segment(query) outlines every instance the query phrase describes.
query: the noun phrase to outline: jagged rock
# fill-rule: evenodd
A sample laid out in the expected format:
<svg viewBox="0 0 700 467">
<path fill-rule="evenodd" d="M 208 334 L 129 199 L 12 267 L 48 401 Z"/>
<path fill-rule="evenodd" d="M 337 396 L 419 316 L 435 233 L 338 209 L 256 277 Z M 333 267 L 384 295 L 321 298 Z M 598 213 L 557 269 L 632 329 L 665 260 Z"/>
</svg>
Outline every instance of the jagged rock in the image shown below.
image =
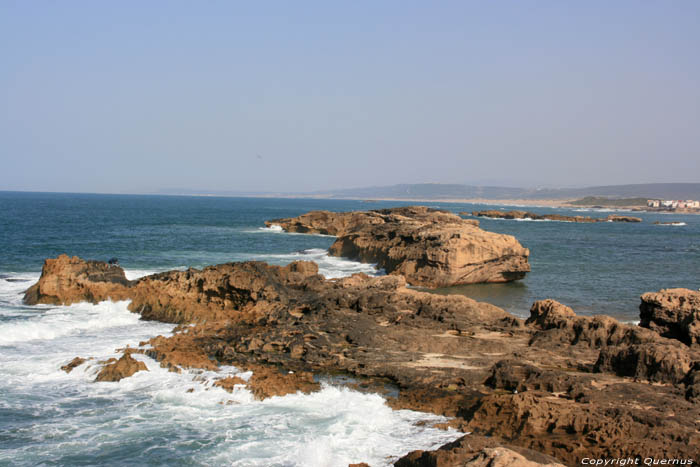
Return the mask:
<svg viewBox="0 0 700 467">
<path fill-rule="evenodd" d="M 595 371 L 612 371 L 621 376 L 627 376 L 646 379 L 653 382 L 680 383 L 685 379 L 692 365 L 692 359 L 687 350 L 671 344 L 655 343 L 646 343 L 619 347 L 615 346 L 603 348 L 595 365 Z"/>
<path fill-rule="evenodd" d="M 127 279 L 122 268 L 99 261 L 86 261 L 74 256 L 61 255 L 54 259 L 47 259 L 44 263 L 39 281 L 27 290 L 24 297 L 24 302 L 29 305 L 42 304 L 63 304 L 67 305 L 79 302 L 87 302 L 96 303 L 107 299 L 118 300 L 124 299 L 131 284 Z"/>
<path fill-rule="evenodd" d="M 82 364 L 87 360 L 84 358 L 79 357 L 75 357 L 75 358 L 65 365 L 59 368 L 67 373 L 70 373 L 73 369 Z"/>
<path fill-rule="evenodd" d="M 451 213 L 422 207 L 407 207 L 364 212 L 333 213 L 326 211 L 314 211 L 295 218 L 279 219 L 266 221 L 266 226 L 277 225 L 290 232 L 330 234 L 338 237 L 329 250 L 330 254 L 375 264 L 389 273 L 403 275 L 410 284 L 429 287 L 444 287 L 453 285 L 486 282 L 506 282 L 523 278 L 530 269 L 527 259 L 530 252 L 511 236 L 483 231 L 478 226 Z"/>
<path fill-rule="evenodd" d="M 695 291 L 681 288 L 677 289 L 666 289 L 659 292 L 651 292 L 642 294 L 640 308 L 640 326 L 648 328 L 665 337 L 676 339 L 688 345 L 700 344 L 700 291 Z"/>
<path fill-rule="evenodd" d="M 121 358 L 112 363 L 105 365 L 96 377 L 95 382 L 116 382 L 122 379 L 130 376 L 139 371 L 148 371 L 146 365 L 142 362 L 136 360 L 131 357 L 131 352 L 125 352 Z"/>
<path fill-rule="evenodd" d="M 246 381 L 239 377 L 235 376 L 229 377 L 219 379 L 214 382 L 214 386 L 220 387 L 228 392 L 232 392 L 236 385 L 247 385 Z"/>
<path fill-rule="evenodd" d="M 513 392 L 522 392 L 530 390 L 541 390 L 553 393 L 556 392 L 570 392 L 580 381 L 569 375 L 550 370 L 542 369 L 530 364 L 509 360 L 503 360 L 496 363 L 491 369 L 491 373 L 485 384 L 495 389 L 502 389 Z"/>
<path fill-rule="evenodd" d="M 152 347 L 142 352 L 146 355 L 160 362 L 161 367 L 169 369 L 170 371 L 179 373 L 181 369 L 194 368 L 200 368 L 214 371 L 218 369 L 218 364 L 203 351 L 200 345 L 197 345 L 197 338 L 187 332 L 182 332 L 169 337 L 159 336 L 141 344 L 148 344 Z"/>
<path fill-rule="evenodd" d="M 436 450 L 430 451 L 414 451 L 401 458 L 395 463 L 395 467 L 452 467 L 456 466 L 489 467 L 564 467 L 556 459 L 530 450 L 513 446 L 500 446 L 497 440 L 475 435 L 467 435 Z"/>
<path fill-rule="evenodd" d="M 700 402 L 700 360 L 693 363 L 693 367 L 688 373 L 683 383 L 686 385 L 686 399 L 693 402 Z"/>
<path fill-rule="evenodd" d="M 671 397 L 659 397 L 659 388 L 645 385 L 622 384 L 618 387 L 609 386 L 603 391 L 591 391 L 589 400 L 584 404 L 565 397 L 557 397 L 545 392 L 531 391 L 515 394 L 492 394 L 484 397 L 466 411 L 467 422 L 461 429 L 497 439 L 505 439 L 512 444 L 551 454 L 568 465 L 580 464 L 581 459 L 611 456 L 621 457 L 658 457 L 665 453 L 669 457 L 685 458 L 694 455 L 694 448 L 688 448 L 700 442 L 700 433 L 694 430 L 684 430 L 679 424 L 677 410 L 696 410 L 687 402 Z M 670 405 L 666 405 L 669 399 L 675 401 Z"/>
<path fill-rule="evenodd" d="M 564 343 L 572 345 L 584 345 L 597 348 L 605 346 L 627 344 L 638 344 L 659 341 L 659 335 L 637 326 L 623 324 L 610 317 L 602 315 L 597 315 L 590 317 L 577 316 L 572 309 L 554 300 L 548 299 L 535 302 L 531 307 L 530 316 L 525 323 L 541 330 L 534 334 L 530 344 L 548 346 Z"/>
<path fill-rule="evenodd" d="M 256 398 L 260 400 L 270 397 L 277 396 L 283 396 L 287 394 L 299 392 L 308 393 L 320 390 L 320 384 L 314 381 L 312 372 L 289 372 L 269 367 L 260 366 L 256 366 L 251 368 L 254 373 L 248 382 L 248 386 L 251 390 Z"/>
<path fill-rule="evenodd" d="M 609 317 L 582 317 L 555 301 L 536 302 L 527 325 L 497 307 L 455 295 L 438 295 L 407 288 L 405 279 L 397 274 L 375 278 L 360 274 L 337 280 L 324 280 L 312 263 L 294 263 L 285 267 L 249 262 L 157 274 L 125 286 L 113 284 L 144 318 L 180 323 L 173 336 L 160 336 L 140 344 L 151 348 L 140 350 L 175 371 L 188 366 L 216 371 L 221 364 L 254 371 L 247 385 L 259 397 L 318 389 L 311 374 L 342 374 L 387 390 L 391 407 L 424 410 L 455 417 L 449 425 L 475 434 L 468 437 L 487 436 L 495 443 L 469 452 L 472 460 L 482 448 L 534 449 L 569 465 L 578 464 L 583 457 L 627 456 L 688 457 L 700 442 L 696 421 L 700 419 L 698 359 L 695 349 L 644 328 L 622 324 Z M 619 350 L 624 348 L 641 349 L 632 370 L 620 371 L 629 361 Z M 44 282 L 63 281 L 60 270 L 42 275 Z M 69 283 L 82 291 L 92 283 Z M 62 291 L 64 298 L 78 296 L 69 290 Z M 634 380 L 618 373 L 638 375 Z"/>
</svg>

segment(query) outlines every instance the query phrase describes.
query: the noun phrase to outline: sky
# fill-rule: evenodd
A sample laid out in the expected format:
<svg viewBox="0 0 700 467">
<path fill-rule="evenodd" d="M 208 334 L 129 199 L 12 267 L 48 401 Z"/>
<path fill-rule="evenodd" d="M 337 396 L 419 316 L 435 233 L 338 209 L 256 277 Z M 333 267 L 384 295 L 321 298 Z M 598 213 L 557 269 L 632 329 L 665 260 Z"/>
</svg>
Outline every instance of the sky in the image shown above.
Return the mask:
<svg viewBox="0 0 700 467">
<path fill-rule="evenodd" d="M 297 192 L 424 182 L 556 187 L 635 183 L 700 181 L 700 1 L 648 1 L 405 1 L 124 1 L 120 2 L 0 0 L 0 190 L 141 193 L 170 189 L 275 192 Z"/>
</svg>

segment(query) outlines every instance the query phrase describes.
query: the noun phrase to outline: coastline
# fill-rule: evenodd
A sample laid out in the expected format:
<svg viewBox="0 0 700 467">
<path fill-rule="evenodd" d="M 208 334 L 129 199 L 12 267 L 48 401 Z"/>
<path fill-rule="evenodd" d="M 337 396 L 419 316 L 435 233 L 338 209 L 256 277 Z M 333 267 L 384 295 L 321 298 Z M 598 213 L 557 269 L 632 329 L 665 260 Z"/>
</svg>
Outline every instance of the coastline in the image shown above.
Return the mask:
<svg viewBox="0 0 700 467">
<path fill-rule="evenodd" d="M 636 334 L 637 327 L 620 326 L 606 319 L 583 317 L 581 313 L 610 312 L 610 303 L 600 304 L 601 291 L 594 296 L 599 306 L 563 300 L 552 286 L 530 299 L 513 321 L 512 309 L 508 322 L 499 319 L 489 299 L 472 295 L 480 286 L 465 286 L 466 295 L 480 301 L 469 306 L 465 300 L 450 301 L 412 294 L 423 290 L 405 289 L 394 283 L 395 274 L 368 281 L 351 279 L 318 281 L 305 264 L 280 269 L 270 266 L 248 271 L 240 262 L 230 274 L 223 263 L 217 267 L 193 266 L 207 271 L 190 270 L 191 281 L 184 270 L 174 271 L 168 266 L 156 277 L 148 274 L 142 278 L 139 286 L 128 289 L 140 313 L 158 320 L 156 307 L 173 298 L 182 297 L 172 302 L 174 314 L 160 317 L 191 321 L 177 310 L 195 311 L 204 303 L 215 306 L 219 292 L 224 303 L 234 297 L 235 306 L 243 315 L 229 314 L 230 307 L 203 309 L 196 313 L 207 321 L 207 325 L 183 325 L 175 338 L 156 339 L 149 345 L 146 337 L 124 342 L 130 345 L 145 342 L 126 356 L 111 350 L 124 348 L 123 343 L 107 350 L 115 366 L 105 372 L 104 378 L 122 368 L 138 368 L 144 362 L 150 371 L 139 371 L 122 383 L 100 383 L 87 391 L 101 391 L 105 384 L 136 385 L 147 378 L 153 380 L 166 378 L 168 368 L 183 367 L 182 373 L 213 370 L 188 369 L 183 366 L 211 365 L 213 357 L 220 363 L 220 374 L 207 373 L 209 382 L 200 386 L 180 380 L 176 397 L 190 399 L 206 392 L 209 385 L 232 389 L 231 401 L 241 400 L 244 383 L 250 383 L 244 394 L 272 395 L 269 390 L 286 386 L 293 391 L 300 384 L 311 389 L 311 372 L 317 379 L 343 370 L 355 377 L 348 389 L 358 388 L 381 393 L 385 387 L 380 382 L 392 381 L 391 392 L 400 391 L 400 398 L 392 397 L 391 408 L 418 410 L 449 417 L 458 412 L 464 416 L 451 423 L 452 427 L 471 434 L 447 448 L 420 456 L 452 455 L 457 451 L 470 458 L 477 454 L 466 450 L 479 445 L 480 434 L 499 427 L 489 439 L 488 449 L 510 446 L 520 449 L 533 448 L 572 463 L 571 457 L 549 442 L 553 437 L 537 429 L 549 412 L 559 419 L 583 419 L 594 418 L 604 425 L 594 426 L 593 430 L 632 430 L 636 425 L 619 425 L 606 417 L 605 409 L 617 403 L 616 397 L 627 397 L 625 391 L 639 393 L 620 409 L 636 418 L 635 404 L 653 405 L 651 415 L 663 417 L 663 408 L 672 404 L 679 413 L 695 409 L 675 397 L 671 389 L 661 394 L 650 390 L 643 373 L 636 385 L 616 376 L 617 370 L 601 359 L 600 371 L 594 371 L 601 349 L 587 340 L 568 344 L 570 329 L 597 329 L 591 339 L 607 338 L 601 326 L 613 332 L 610 338 L 618 339 L 615 329 Z M 312 235 L 284 235 L 250 224 L 251 219 L 246 219 L 243 227 L 221 229 L 211 239 L 213 244 L 245 228 L 241 238 L 284 246 L 283 251 L 297 251 L 301 248 L 320 247 Z M 88 350 L 79 351 L 75 350 L 54 363 L 53 368 L 78 366 L 69 378 L 82 379 L 81 387 L 90 388 L 93 382 L 85 380 L 95 376 L 107 353 Z M 534 301 L 545 297 L 553 298 L 572 307 L 579 316 L 562 317 L 566 331 L 559 331 L 559 317 L 554 329 L 546 322 L 522 322 Z M 330 210 L 347 204 L 353 216 L 360 210 L 378 209 L 392 203 L 293 203 L 270 200 L 265 205 L 289 215 L 312 206 Z M 500 407 L 519 412 L 525 410 L 533 413 L 533 423 L 520 424 L 526 420 L 493 417 L 490 412 Z M 679 352 L 683 358 L 683 349 L 672 342 L 654 339 L 665 347 L 630 348 L 629 352 Z M 107 253 L 117 255 L 125 265 L 134 261 L 126 254 L 130 246 L 116 252 L 107 247 L 88 257 L 108 258 Z M 676 277 L 654 286 L 645 285 L 642 291 L 660 289 L 666 284 L 697 289 L 698 285 L 687 284 Z M 237 374 L 229 371 L 230 366 L 259 375 L 246 381 L 236 378 Z M 564 425 L 553 427 L 555 438 L 569 440 L 576 437 L 570 435 Z M 243 280 L 220 292 L 221 277 L 236 277 Z M 593 390 L 601 383 L 612 387 L 609 399 L 603 398 Z M 204 279 L 205 296 L 186 296 L 185 290 L 199 291 L 199 279 Z M 136 319 L 127 313 L 126 304 L 118 303 L 119 319 Z M 627 295 L 628 309 L 634 309 L 640 295 Z M 319 402 L 330 393 L 315 391 L 309 400 Z M 279 379 L 280 371 L 283 376 L 291 371 L 300 376 L 299 380 Z M 210 265 L 237 259 L 212 256 Z M 676 426 L 661 424 L 656 426 L 657 431 L 674 431 Z M 215 205 L 240 207 L 240 202 L 216 201 Z M 516 231 L 529 241 L 527 223 Z M 286 259 L 315 259 L 303 254 L 286 255 Z M 524 291 L 523 287 L 494 285 L 489 287 Z M 114 308 L 104 305 L 77 305 L 76 310 L 90 310 L 91 306 Z M 321 230 L 344 223 L 313 224 Z M 95 298 L 103 285 L 115 282 L 93 284 Z M 613 364 L 618 360 L 616 353 L 603 355 Z M 628 449 L 633 449 L 632 441 L 616 438 Z M 211 220 L 203 222 L 203 232 L 211 232 Z M 202 203 L 198 200 L 190 200 L 198 213 Z M 250 210 L 260 211 L 260 202 L 252 202 Z M 81 365 L 75 356 L 93 359 Z M 557 225 L 549 224 L 554 232 L 550 239 L 556 240 Z M 219 323 L 215 315 L 221 312 L 228 313 Z M 674 390 L 692 389 L 681 382 Z M 639 229 L 621 229 L 629 236 Z M 261 290 L 248 284 L 266 283 Z M 183 236 L 183 245 L 189 245 L 192 240 Z M 371 460 L 356 455 L 352 461 Z M 556 243 L 549 257 L 560 250 Z M 629 347 L 621 340 L 619 351 Z M 126 271 L 127 280 L 138 279 Z M 272 258 L 268 255 L 258 258 L 268 262 Z M 264 298 L 282 297 L 284 301 L 270 300 Z M 187 358 L 179 361 L 174 358 L 179 354 Z M 213 405 L 206 412 L 218 413 Z M 289 309 L 286 314 L 275 303 Z M 669 441 L 657 438 L 653 442 L 665 443 Z M 543 441 L 547 445 L 535 445 L 535 440 Z M 444 229 L 446 222 L 441 220 L 437 224 Z M 539 258 L 548 257 L 539 249 Z M 294 306 L 285 306 L 287 297 Z M 516 439 L 515 446 L 506 440 Z M 515 430 L 522 424 L 524 431 Z M 551 311 L 562 310 L 557 305 Z M 523 385 L 513 386 L 518 380 Z M 534 290 L 535 282 L 528 285 Z M 402 213 L 408 208 L 398 208 Z M 655 423 L 650 417 L 646 422 Z"/>
</svg>

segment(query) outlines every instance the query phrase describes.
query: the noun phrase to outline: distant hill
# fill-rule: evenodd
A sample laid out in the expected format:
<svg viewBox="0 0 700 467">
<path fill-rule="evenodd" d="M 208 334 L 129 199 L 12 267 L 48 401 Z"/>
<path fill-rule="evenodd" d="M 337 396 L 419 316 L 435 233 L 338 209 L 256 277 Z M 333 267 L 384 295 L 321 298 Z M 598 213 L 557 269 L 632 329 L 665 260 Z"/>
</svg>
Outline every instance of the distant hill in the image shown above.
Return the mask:
<svg viewBox="0 0 700 467">
<path fill-rule="evenodd" d="M 256 192 L 175 188 L 158 190 L 153 194 L 182 195 L 289 197 L 304 197 L 354 199 L 412 199 L 439 200 L 479 199 L 500 200 L 513 199 L 536 200 L 552 199 L 557 200 L 577 200 L 588 197 L 606 198 L 609 204 L 612 200 L 636 198 L 647 200 L 652 198 L 669 199 L 691 199 L 700 200 L 700 183 L 665 183 L 603 186 L 580 188 L 523 188 L 450 184 L 425 183 L 423 184 L 405 184 L 311 192 Z M 598 202 L 585 204 L 604 205 Z M 624 204 L 630 206 L 636 203 Z"/>
<path fill-rule="evenodd" d="M 490 199 L 526 199 L 530 200 L 545 199 L 579 199 L 587 197 L 628 198 L 700 199 L 700 183 L 663 183 L 602 186 L 579 188 L 555 188 L 535 189 L 489 186 L 476 186 L 470 185 L 425 183 L 427 184 L 406 184 L 387 186 L 337 190 L 313 193 L 318 196 L 324 195 L 335 198 L 358 198 L 362 199 L 381 198 L 406 199 L 473 199 L 477 198 Z"/>
<path fill-rule="evenodd" d="M 588 196 L 581 199 L 570 202 L 571 205 L 580 206 L 646 206 L 647 202 L 647 198 L 619 198 L 613 199 L 604 197 Z"/>
</svg>

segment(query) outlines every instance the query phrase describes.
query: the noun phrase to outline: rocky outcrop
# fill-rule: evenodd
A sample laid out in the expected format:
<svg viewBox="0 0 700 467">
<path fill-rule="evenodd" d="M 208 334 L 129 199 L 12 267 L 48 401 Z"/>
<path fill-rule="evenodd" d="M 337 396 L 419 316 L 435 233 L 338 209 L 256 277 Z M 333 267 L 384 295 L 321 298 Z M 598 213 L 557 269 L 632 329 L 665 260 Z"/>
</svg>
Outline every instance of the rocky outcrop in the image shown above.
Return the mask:
<svg viewBox="0 0 700 467">
<path fill-rule="evenodd" d="M 361 212 L 336 213 L 325 211 L 314 211 L 295 218 L 279 219 L 266 221 L 267 226 L 278 225 L 288 232 L 313 233 L 334 235 L 338 237 L 329 250 L 330 255 L 345 257 L 363 262 L 374 263 L 388 273 L 404 276 L 410 285 L 438 287 L 485 282 L 505 282 L 522 279 L 530 269 L 528 262 L 529 251 L 512 236 L 482 231 L 474 221 L 465 220 L 451 213 L 422 207 L 401 208 Z"/>
<path fill-rule="evenodd" d="M 652 382 L 656 382 L 677 384 L 683 382 L 688 375 L 693 363 L 693 358 L 687 350 L 671 343 L 658 342 L 626 346 L 616 346 L 603 348 L 595 365 L 595 371 L 613 371 L 618 375 L 644 379 Z"/>
<path fill-rule="evenodd" d="M 641 298 L 640 311 L 640 326 L 650 329 L 665 337 L 678 340 L 689 346 L 700 344 L 700 292 L 687 289 L 666 289 L 659 292 L 643 294 Z"/>
<path fill-rule="evenodd" d="M 499 445 L 498 441 L 485 437 L 467 435 L 434 451 L 414 451 L 401 458 L 395 463 L 395 467 L 451 467 L 458 466 L 481 467 L 565 467 L 552 458 L 534 451 L 513 446 L 506 447 Z"/>
<path fill-rule="evenodd" d="M 572 309 L 554 300 L 549 299 L 537 301 L 533 304 L 526 324 L 532 325 L 536 330 L 529 344 L 536 346 L 584 345 L 595 348 L 607 346 L 638 344 L 659 341 L 659 336 L 655 333 L 637 326 L 623 324 L 608 316 L 602 315 L 597 315 L 590 317 L 577 316 Z"/>
<path fill-rule="evenodd" d="M 609 215 L 604 218 L 594 218 L 585 216 L 568 216 L 557 214 L 538 214 L 525 211 L 513 210 L 509 211 L 493 210 L 486 210 L 482 211 L 464 212 L 459 213 L 466 216 L 471 215 L 477 217 L 484 217 L 500 219 L 521 219 L 544 220 L 581 223 L 614 222 L 631 222 L 635 223 L 642 222 L 641 218 L 629 216 Z"/>
<path fill-rule="evenodd" d="M 131 356 L 131 352 L 125 352 L 122 357 L 117 360 L 115 359 L 106 364 L 98 374 L 95 380 L 97 382 L 117 382 L 124 378 L 131 376 L 139 371 L 148 371 L 146 365 L 142 362 L 136 360 Z"/>
<path fill-rule="evenodd" d="M 64 365 L 59 368 L 67 373 L 70 373 L 73 369 L 87 361 L 85 358 L 79 357 L 75 357 L 75 358 L 65 365 Z"/>
<path fill-rule="evenodd" d="M 97 261 L 86 261 L 74 256 L 61 255 L 54 259 L 47 259 L 44 263 L 39 281 L 27 290 L 24 297 L 24 302 L 30 305 L 41 304 L 63 304 L 67 305 L 79 302 L 87 302 L 96 303 L 107 299 L 120 300 L 128 296 L 127 290 L 130 286 L 130 282 L 126 278 L 124 272 L 120 267 Z"/>
<path fill-rule="evenodd" d="M 250 261 L 158 274 L 140 279 L 127 287 L 114 283 L 115 290 L 125 290 L 134 311 L 146 318 L 181 323 L 173 336 L 159 336 L 141 344 L 141 351 L 175 372 L 191 366 L 216 371 L 225 364 L 254 373 L 245 385 L 259 398 L 319 388 L 314 375 L 344 375 L 361 387 L 385 389 L 391 407 L 423 410 L 454 417 L 448 425 L 470 434 L 462 444 L 428 453 L 412 453 L 416 465 L 448 465 L 455 458 L 462 462 L 495 462 L 494 449 L 507 448 L 531 462 L 577 464 L 584 458 L 642 456 L 684 459 L 695 454 L 693 448 L 700 443 L 697 421 L 700 417 L 700 356 L 695 348 L 646 328 L 619 323 L 608 316 L 578 317 L 572 309 L 550 299 L 535 303 L 526 323 L 496 307 L 456 295 L 438 295 L 407 288 L 405 279 L 398 275 L 371 277 L 361 274 L 337 280 L 324 280 L 313 263 L 299 262 L 283 267 Z M 63 282 L 61 270 L 47 269 L 40 280 Z M 220 378 L 222 388 L 233 388 L 240 380 Z M 551 457 L 537 459 L 526 454 L 532 450 Z M 488 439 L 491 444 L 472 445 L 476 438 Z M 72 278 L 73 264 L 64 271 Z M 91 285 L 74 283 L 82 290 Z M 68 289 L 62 296 L 73 297 Z"/>
</svg>

